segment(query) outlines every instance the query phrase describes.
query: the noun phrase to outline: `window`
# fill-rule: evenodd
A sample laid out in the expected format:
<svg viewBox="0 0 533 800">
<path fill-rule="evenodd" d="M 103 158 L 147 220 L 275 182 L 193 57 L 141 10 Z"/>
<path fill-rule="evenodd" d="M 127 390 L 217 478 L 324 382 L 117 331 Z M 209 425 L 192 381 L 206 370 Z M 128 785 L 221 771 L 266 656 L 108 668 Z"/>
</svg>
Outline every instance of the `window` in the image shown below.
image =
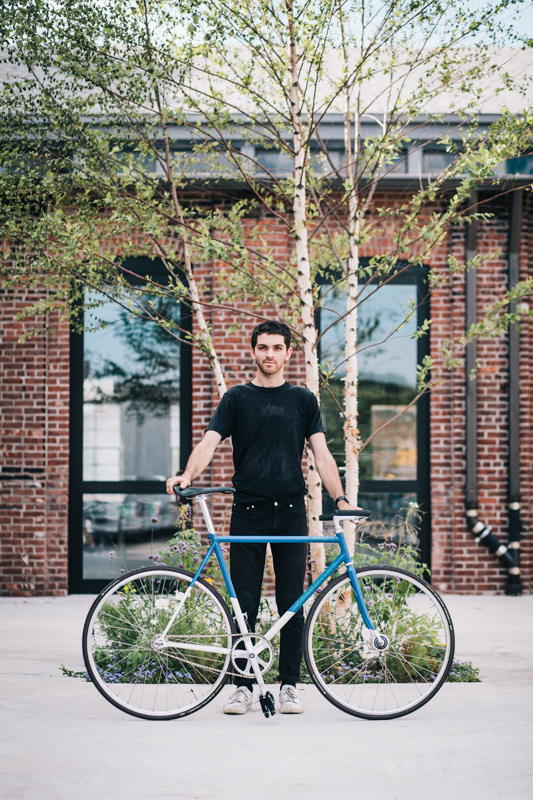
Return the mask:
<svg viewBox="0 0 533 800">
<path fill-rule="evenodd" d="M 165 480 L 171 472 L 180 468 L 180 408 L 179 401 L 180 347 L 177 341 L 156 324 L 136 318 L 109 299 L 105 304 L 85 314 L 85 324 L 92 327 L 103 321 L 106 327 L 84 332 L 83 481 Z M 163 309 L 165 316 L 172 318 L 179 324 L 179 309 Z M 88 302 L 102 299 L 92 292 L 87 297 Z"/>
<path fill-rule="evenodd" d="M 411 338 L 427 313 L 422 275 L 412 271 L 396 278 L 389 284 L 378 289 L 372 284 L 363 291 L 358 317 L 358 369 L 359 375 L 358 398 L 358 425 L 363 443 L 374 433 L 372 440 L 361 453 L 359 464 L 360 489 L 359 504 L 372 510 L 374 519 L 390 523 L 401 508 L 412 502 L 418 502 L 425 514 L 420 538 L 423 559 L 429 564 L 429 461 L 428 398 L 424 396 L 412 406 L 417 390 L 417 365 L 428 350 L 428 337 Z M 320 313 L 320 329 L 325 332 L 320 345 L 321 364 L 330 368 L 337 367 L 328 390 L 322 391 L 322 409 L 328 442 L 342 474 L 345 468 L 343 420 L 338 407 L 343 407 L 345 367 L 344 342 L 344 324 L 340 323 L 326 331 L 329 325 L 345 310 L 345 296 L 325 285 L 322 289 L 324 307 Z M 376 433 L 388 421 L 388 426 Z"/>
<path fill-rule="evenodd" d="M 256 148 L 255 153 L 255 157 L 258 163 L 264 167 L 270 174 L 277 177 L 281 176 L 285 176 L 292 173 L 294 169 L 294 160 L 288 153 L 273 149 Z"/>
<path fill-rule="evenodd" d="M 430 175 L 440 174 L 453 163 L 456 157 L 453 153 L 449 153 L 443 150 L 438 150 L 424 149 L 423 154 L 423 173 Z"/>
<path fill-rule="evenodd" d="M 407 173 L 408 155 L 407 151 L 401 151 L 393 157 L 390 163 L 384 164 L 382 172 L 387 177 L 391 175 L 402 175 Z"/>
<path fill-rule="evenodd" d="M 71 451 L 71 519 L 70 548 L 73 552 L 70 573 L 75 590 L 93 590 L 98 582 L 105 582 L 118 575 L 120 568 L 132 569 L 149 564 L 148 555 L 159 550 L 161 540 L 172 535 L 176 504 L 165 493 L 165 479 L 179 469 L 190 450 L 190 350 L 154 323 L 131 315 L 117 304 L 96 294 L 86 296 L 86 305 L 103 300 L 103 305 L 85 311 L 85 333 L 72 336 L 72 424 L 80 432 L 74 435 Z M 188 320 L 184 309 L 171 303 L 161 310 L 183 327 Z M 159 270 L 164 280 L 164 264 L 135 258 L 133 265 L 139 270 Z M 102 321 L 106 326 L 91 330 Z M 115 558 L 110 560 L 109 551 L 115 551 Z"/>
<path fill-rule="evenodd" d="M 533 175 L 533 155 L 527 155 L 516 158 L 508 159 L 508 174 L 513 175 Z"/>
</svg>

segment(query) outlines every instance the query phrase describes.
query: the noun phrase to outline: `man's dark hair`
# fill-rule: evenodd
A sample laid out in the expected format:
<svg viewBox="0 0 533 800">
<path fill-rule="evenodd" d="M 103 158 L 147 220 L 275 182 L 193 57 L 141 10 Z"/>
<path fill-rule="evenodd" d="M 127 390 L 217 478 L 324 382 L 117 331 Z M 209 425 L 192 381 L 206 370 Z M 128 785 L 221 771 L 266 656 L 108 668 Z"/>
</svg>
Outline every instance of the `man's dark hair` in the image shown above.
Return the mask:
<svg viewBox="0 0 533 800">
<path fill-rule="evenodd" d="M 284 323 L 278 321 L 270 320 L 259 324 L 252 333 L 251 346 L 254 351 L 255 349 L 259 335 L 264 334 L 274 334 L 283 336 L 287 350 L 290 348 L 291 342 L 291 332 L 288 326 Z"/>
</svg>

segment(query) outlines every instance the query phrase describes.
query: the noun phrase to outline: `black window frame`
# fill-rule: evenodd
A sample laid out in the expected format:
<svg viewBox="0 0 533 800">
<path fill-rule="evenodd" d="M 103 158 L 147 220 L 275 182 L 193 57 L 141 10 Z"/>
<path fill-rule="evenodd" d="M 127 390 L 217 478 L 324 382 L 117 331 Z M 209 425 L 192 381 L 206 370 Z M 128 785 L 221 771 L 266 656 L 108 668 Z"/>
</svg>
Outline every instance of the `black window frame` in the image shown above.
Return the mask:
<svg viewBox="0 0 533 800">
<path fill-rule="evenodd" d="M 84 334 L 70 330 L 70 366 L 69 501 L 68 524 L 68 594 L 99 593 L 110 581 L 106 579 L 83 579 L 83 495 L 93 493 L 166 494 L 166 486 L 164 481 L 83 481 L 83 391 L 84 369 Z M 192 447 L 192 345 L 182 342 L 180 346 L 180 470 L 184 468 Z M 138 257 L 128 259 L 123 263 L 126 268 L 139 275 L 140 284 L 146 275 L 169 277 L 162 260 Z M 192 332 L 192 317 L 190 307 L 182 302 L 180 306 L 180 324 L 187 332 Z M 137 283 L 132 277 L 131 284 Z"/>
<path fill-rule="evenodd" d="M 413 480 L 390 480 L 360 479 L 359 493 L 416 493 L 419 506 L 423 512 L 419 532 L 419 546 L 420 558 L 431 570 L 431 462 L 430 439 L 430 392 L 428 391 L 416 402 L 417 412 L 417 478 Z M 427 285 L 428 270 L 422 267 L 399 264 L 399 273 L 386 282 L 390 284 L 416 285 L 418 296 L 417 328 L 430 318 L 430 300 Z M 430 331 L 417 339 L 417 363 L 421 364 L 425 356 L 430 356 Z M 333 500 L 327 496 L 324 503 L 324 513 L 331 513 L 334 508 Z M 320 331 L 320 310 L 317 322 Z M 323 279 L 321 283 L 328 284 L 329 280 Z"/>
</svg>

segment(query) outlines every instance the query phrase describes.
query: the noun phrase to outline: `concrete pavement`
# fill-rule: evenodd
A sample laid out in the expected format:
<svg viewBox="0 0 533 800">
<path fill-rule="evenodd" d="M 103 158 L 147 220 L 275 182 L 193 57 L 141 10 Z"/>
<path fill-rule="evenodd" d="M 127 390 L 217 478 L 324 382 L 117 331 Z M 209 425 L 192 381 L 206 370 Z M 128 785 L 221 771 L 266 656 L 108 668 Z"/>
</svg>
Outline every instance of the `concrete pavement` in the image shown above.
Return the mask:
<svg viewBox="0 0 533 800">
<path fill-rule="evenodd" d="M 301 693 L 307 712 L 299 716 L 277 716 L 267 721 L 258 710 L 243 717 L 226 717 L 220 712 L 230 686 L 208 706 L 190 717 L 169 722 L 150 722 L 134 718 L 108 705 L 91 684 L 62 676 L 59 665 L 82 670 L 81 635 L 84 617 L 93 599 L 87 595 L 64 598 L 0 599 L 0 797 L 4 800 L 106 800 L 118 797 L 193 800 L 305 800 L 316 797 L 371 798 L 375 800 L 508 800 L 533 799 L 533 595 L 517 598 L 498 596 L 446 597 L 457 634 L 456 656 L 481 668 L 481 684 L 447 684 L 428 705 L 411 715 L 387 722 L 360 720 L 340 712 L 319 695 L 314 687 L 306 685 Z"/>
</svg>

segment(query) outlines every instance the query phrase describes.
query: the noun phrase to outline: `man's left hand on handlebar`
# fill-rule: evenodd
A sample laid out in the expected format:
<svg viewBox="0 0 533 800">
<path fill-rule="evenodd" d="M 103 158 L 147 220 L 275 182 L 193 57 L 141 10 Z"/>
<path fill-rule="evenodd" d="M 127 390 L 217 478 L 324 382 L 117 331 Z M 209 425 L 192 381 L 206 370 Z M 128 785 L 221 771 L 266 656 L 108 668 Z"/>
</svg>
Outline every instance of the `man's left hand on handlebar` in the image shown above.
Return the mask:
<svg viewBox="0 0 533 800">
<path fill-rule="evenodd" d="M 362 510 L 362 508 L 358 506 L 354 506 L 354 505 L 344 500 L 340 500 L 337 507 L 338 509 L 343 511 L 354 510 Z"/>
</svg>

